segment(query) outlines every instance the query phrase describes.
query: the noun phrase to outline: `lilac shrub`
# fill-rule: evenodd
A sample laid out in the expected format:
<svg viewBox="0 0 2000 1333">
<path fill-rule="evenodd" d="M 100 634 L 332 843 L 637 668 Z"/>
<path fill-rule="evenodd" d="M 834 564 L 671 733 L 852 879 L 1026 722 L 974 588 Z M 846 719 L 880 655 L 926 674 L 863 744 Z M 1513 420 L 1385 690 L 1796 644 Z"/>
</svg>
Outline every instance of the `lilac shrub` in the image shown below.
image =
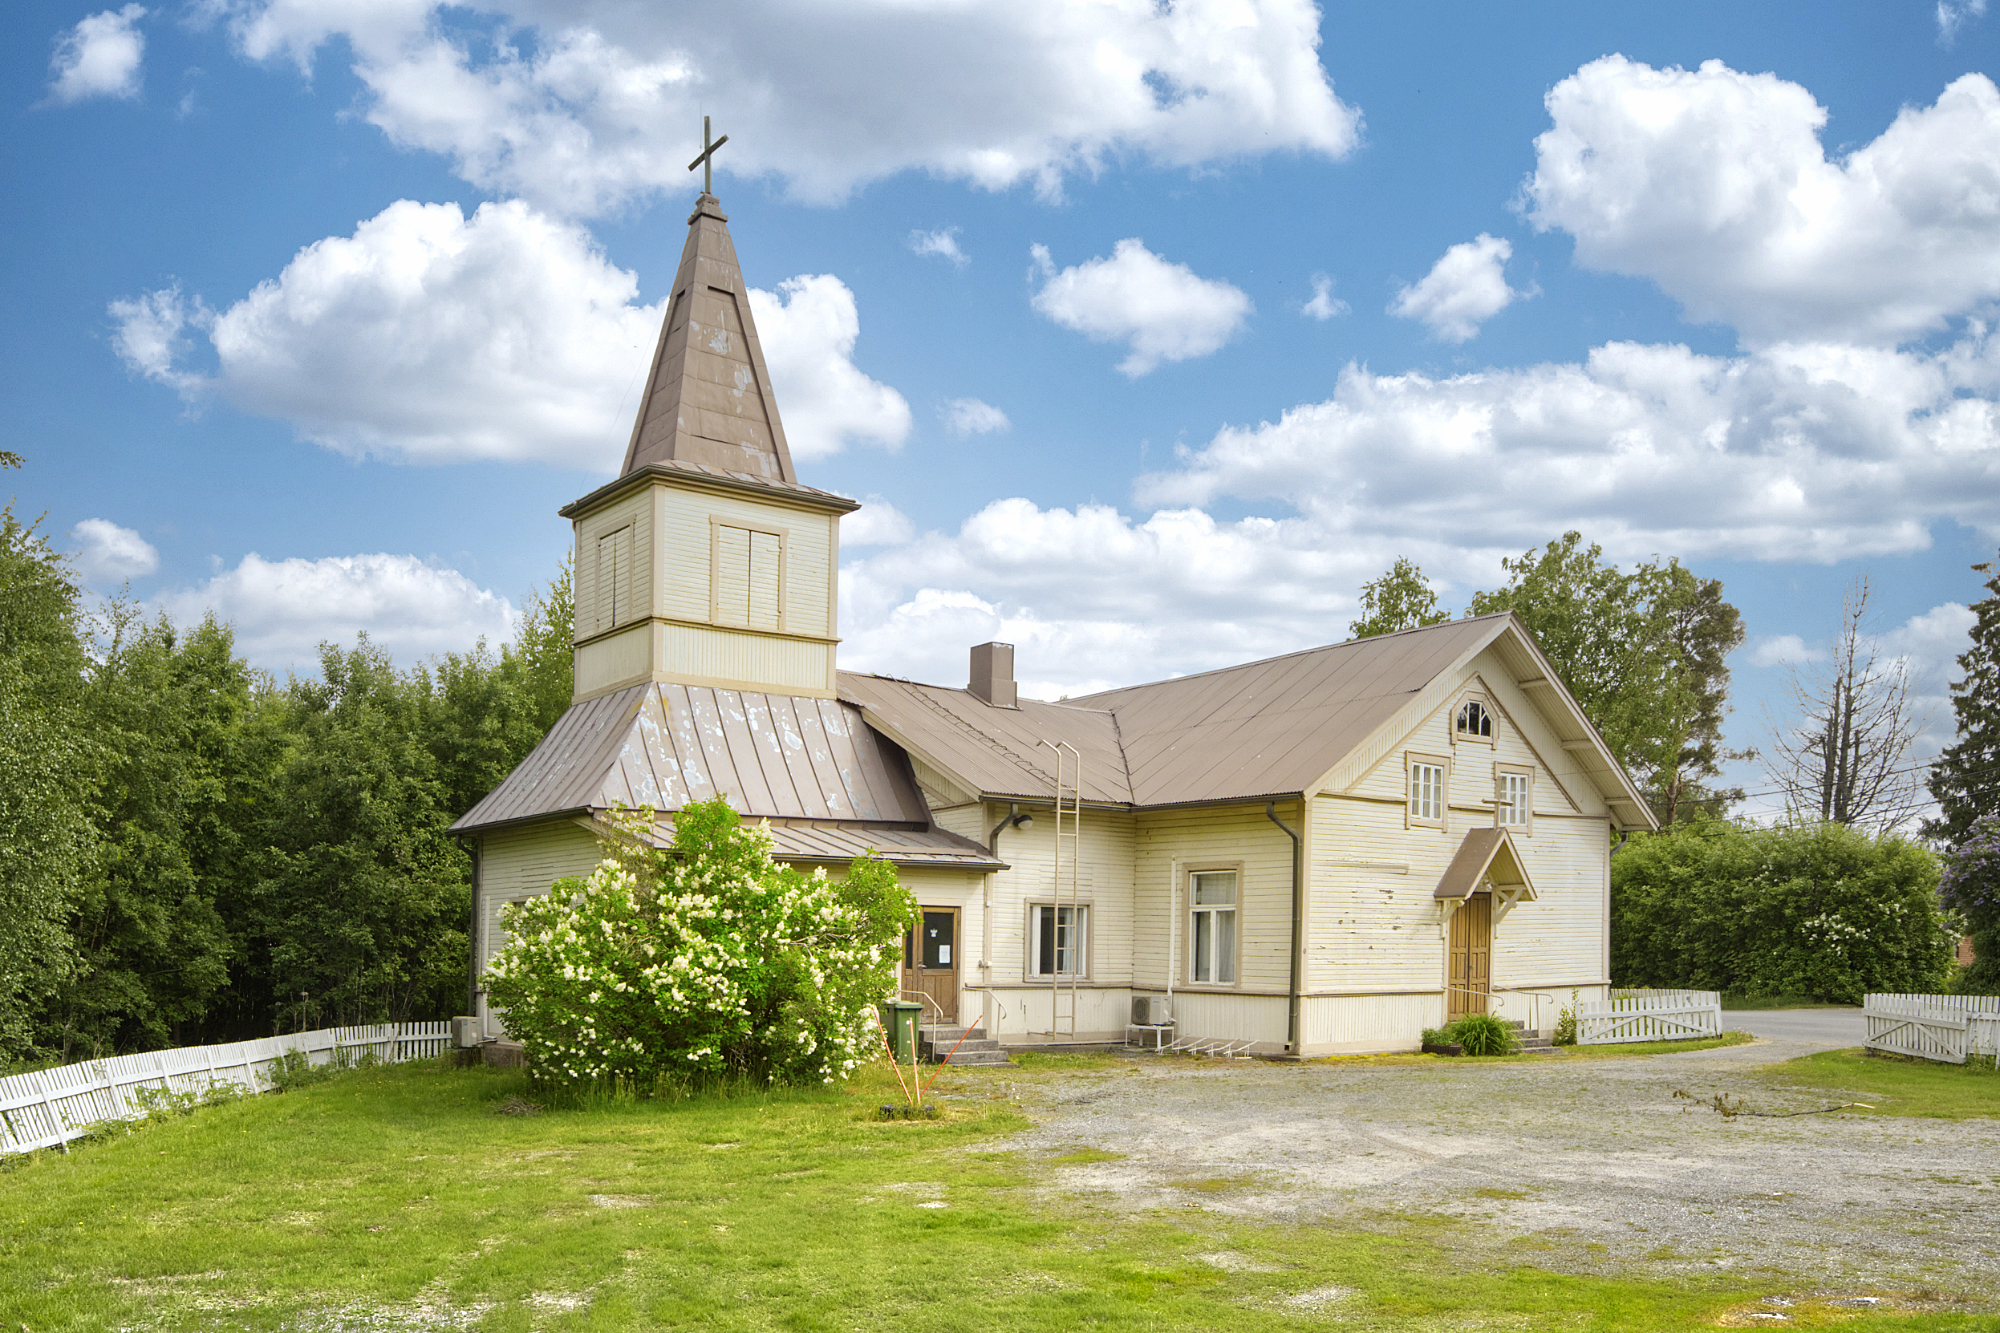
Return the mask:
<svg viewBox="0 0 2000 1333">
<path fill-rule="evenodd" d="M 918 917 L 914 901 L 884 860 L 858 857 L 840 878 L 774 863 L 767 831 L 743 824 L 721 799 L 690 805 L 674 815 L 674 840 L 662 849 L 637 836 L 651 824 L 650 814 L 627 818 L 625 834 L 587 877 L 558 880 L 549 894 L 501 910 L 509 941 L 486 972 L 488 994 L 505 1011 L 508 1031 L 523 1042 L 532 1074 L 543 1082 L 572 1087 L 612 1084 L 644 1090 L 727 1075 L 765 1084 L 829 1083 L 845 1078 L 873 1052 L 873 1008 L 895 988 L 902 936 Z"/>
</svg>

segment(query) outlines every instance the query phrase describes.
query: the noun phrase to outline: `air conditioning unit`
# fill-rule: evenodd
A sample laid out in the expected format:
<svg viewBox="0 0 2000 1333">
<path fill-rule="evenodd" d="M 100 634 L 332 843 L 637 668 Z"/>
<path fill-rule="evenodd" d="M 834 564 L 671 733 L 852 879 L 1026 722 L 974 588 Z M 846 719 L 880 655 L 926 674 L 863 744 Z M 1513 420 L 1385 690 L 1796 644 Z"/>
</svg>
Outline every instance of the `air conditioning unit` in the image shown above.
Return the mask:
<svg viewBox="0 0 2000 1333">
<path fill-rule="evenodd" d="M 1156 995 L 1134 995 L 1131 1004 L 1131 1025 L 1136 1026 L 1170 1026 L 1173 1022 L 1167 997 Z"/>
<path fill-rule="evenodd" d="M 453 1045 L 459 1049 L 470 1049 L 480 1045 L 479 1018 L 469 1016 L 457 1016 L 452 1019 Z"/>
</svg>

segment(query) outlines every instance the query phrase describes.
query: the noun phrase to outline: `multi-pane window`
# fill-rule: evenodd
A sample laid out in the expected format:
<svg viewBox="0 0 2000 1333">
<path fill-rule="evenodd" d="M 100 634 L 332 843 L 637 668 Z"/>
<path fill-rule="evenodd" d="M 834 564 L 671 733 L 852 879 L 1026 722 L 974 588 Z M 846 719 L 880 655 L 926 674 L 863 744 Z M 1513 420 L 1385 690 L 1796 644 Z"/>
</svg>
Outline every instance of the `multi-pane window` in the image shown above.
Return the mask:
<svg viewBox="0 0 2000 1333">
<path fill-rule="evenodd" d="M 1061 905 L 1039 904 L 1031 907 L 1031 975 L 1041 977 L 1087 976 L 1087 955 L 1088 905 Z"/>
<path fill-rule="evenodd" d="M 1445 788 L 1445 768 L 1443 764 L 1413 758 L 1409 767 L 1409 815 L 1412 820 L 1433 823 L 1442 823 L 1445 818 L 1446 799 Z"/>
<path fill-rule="evenodd" d="M 1190 889 L 1190 980 L 1195 983 L 1233 984 L 1236 980 L 1238 874 L 1234 871 L 1208 871 L 1192 873 Z"/>
<path fill-rule="evenodd" d="M 1455 722 L 1455 735 L 1462 739 L 1490 740 L 1493 734 L 1492 717 L 1486 706 L 1481 701 L 1467 700 L 1458 710 Z"/>
<path fill-rule="evenodd" d="M 1498 824 L 1503 827 L 1525 828 L 1530 823 L 1531 803 L 1530 773 L 1503 771 L 1496 774 L 1496 806 Z"/>
</svg>

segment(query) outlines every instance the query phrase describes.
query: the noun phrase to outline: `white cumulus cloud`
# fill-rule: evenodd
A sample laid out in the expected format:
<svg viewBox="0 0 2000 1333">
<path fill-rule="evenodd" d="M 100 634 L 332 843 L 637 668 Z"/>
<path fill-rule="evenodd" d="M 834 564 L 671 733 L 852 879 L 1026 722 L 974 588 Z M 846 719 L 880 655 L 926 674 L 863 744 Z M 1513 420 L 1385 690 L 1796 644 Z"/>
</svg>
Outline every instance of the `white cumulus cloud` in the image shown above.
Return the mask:
<svg viewBox="0 0 2000 1333">
<path fill-rule="evenodd" d="M 1394 316 L 1422 321 L 1438 339 L 1460 344 L 1477 335 L 1480 326 L 1522 294 L 1509 286 L 1503 270 L 1512 253 L 1510 242 L 1481 232 L 1475 240 L 1450 246 L 1422 281 L 1402 288 L 1387 310 Z"/>
<path fill-rule="evenodd" d="M 129 367 L 197 401 L 214 394 L 242 410 L 289 421 L 301 436 L 350 455 L 383 455 L 422 463 L 471 459 L 536 460 L 597 471 L 615 471 L 623 452 L 663 307 L 638 304 L 636 276 L 609 263 L 588 233 L 518 201 L 482 204 L 468 219 L 456 205 L 404 201 L 395 202 L 345 236 L 307 245 L 279 274 L 218 313 L 173 287 L 112 303 L 113 346 Z M 896 392 L 867 378 L 850 360 L 859 320 L 852 294 L 837 278 L 823 274 L 786 283 L 778 296 L 752 291 L 753 306 L 792 448 L 802 458 L 831 453 L 851 439 L 897 444 L 908 431 L 909 410 Z M 211 372 L 190 366 L 191 331 L 204 334 L 215 363 Z"/>
<path fill-rule="evenodd" d="M 857 303 L 851 290 L 832 274 L 798 276 L 781 284 L 776 294 L 751 289 L 751 303 L 789 445 L 795 457 L 808 460 L 833 454 L 850 442 L 867 442 L 894 450 L 904 442 L 913 422 L 907 402 L 898 391 L 868 377 L 853 364 L 852 355 L 860 328 Z"/>
<path fill-rule="evenodd" d="M 910 519 L 880 495 L 870 495 L 864 498 L 862 508 L 842 516 L 840 520 L 840 540 L 843 548 L 900 544 L 911 540 L 916 533 Z"/>
<path fill-rule="evenodd" d="M 1358 142 L 1359 114 L 1337 98 L 1319 59 L 1319 9 L 1308 0 L 1111 0 L 1090 4 L 1043 0 L 912 7 L 849 1 L 804 7 L 773 0 L 698 0 L 666 7 L 611 0 L 522 0 L 480 8 L 532 39 L 496 42 L 452 26 L 464 13 L 428 0 L 215 0 L 248 57 L 289 57 L 306 69 L 320 46 L 344 38 L 367 94 L 362 113 L 397 143 L 446 156 L 462 177 L 484 189 L 527 196 L 547 208 L 590 214 L 659 190 L 683 190 L 699 142 L 690 128 L 728 92 L 728 113 L 715 128 L 732 136 L 717 165 L 727 174 L 781 179 L 799 198 L 834 203 L 868 182 L 913 169 L 998 190 L 1026 182 L 1052 197 L 1070 173 L 1094 174 L 1110 158 L 1132 153 L 1168 166 L 1192 167 L 1281 151 L 1341 158 Z"/>
<path fill-rule="evenodd" d="M 141 5 L 129 4 L 118 10 L 108 10 L 87 16 L 57 38 L 50 66 L 50 97 L 55 102 L 68 104 L 96 97 L 135 98 L 140 94 L 145 38 L 135 25 L 149 12 Z"/>
<path fill-rule="evenodd" d="M 1745 74 L 1711 60 L 1697 70 L 1655 69 L 1616 55 L 1591 62 L 1555 86 L 1545 98 L 1553 126 L 1536 139 L 1537 167 L 1522 188 L 1530 221 L 1574 236 L 1576 260 L 1587 267 L 1650 278 L 1698 320 L 1726 322 L 1753 343 L 1797 339 L 1898 343 L 2000 298 L 2000 89 L 1983 73 L 1957 78 L 1929 107 L 1905 107 L 1878 137 L 1839 160 L 1829 159 L 1819 136 L 1828 115 L 1805 88 L 1770 74 Z"/>
<path fill-rule="evenodd" d="M 1750 647 L 1746 660 L 1751 666 L 1759 668 L 1810 663 L 1825 660 L 1828 655 L 1826 648 L 1807 644 L 1800 635 L 1793 634 L 1759 637 Z"/>
<path fill-rule="evenodd" d="M 1001 432 L 1010 428 L 1011 423 L 1002 410 L 975 398 L 961 398 L 948 401 L 941 412 L 948 430 L 955 436 L 963 438 L 974 435 Z"/>
<path fill-rule="evenodd" d="M 491 646 L 507 640 L 513 632 L 514 611 L 507 599 L 480 587 L 457 570 L 435 566 L 411 555 L 372 554 L 269 561 L 254 553 L 199 585 L 162 594 L 158 603 L 180 624 L 197 623 L 209 610 L 235 626 L 237 647 L 253 664 L 274 671 L 314 669 L 320 642 L 349 643 L 361 632 L 402 660 L 471 649 L 483 636 Z"/>
<path fill-rule="evenodd" d="M 1349 307 L 1346 301 L 1333 296 L 1333 279 L 1325 274 L 1314 274 L 1311 280 L 1313 296 L 1301 306 L 1301 315 L 1323 322 L 1348 312 Z"/>
<path fill-rule="evenodd" d="M 76 556 L 77 569 L 93 585 L 113 584 L 154 572 L 159 566 L 158 551 L 137 532 L 100 518 L 90 518 L 79 522 L 73 532 L 83 543 Z"/>
<path fill-rule="evenodd" d="M 1098 258 L 1058 271 L 1047 247 L 1037 244 L 1030 251 L 1043 283 L 1032 299 L 1033 308 L 1054 322 L 1101 342 L 1125 343 L 1131 351 L 1117 369 L 1131 378 L 1143 376 L 1161 364 L 1209 355 L 1221 348 L 1242 328 L 1253 309 L 1249 296 L 1227 282 L 1201 278 L 1185 265 L 1170 262 L 1148 250 L 1138 237 L 1118 241 L 1110 258 Z"/>
<path fill-rule="evenodd" d="M 1985 15 L 1988 0 L 1939 0 L 1934 10 L 1940 44 L 1950 46 L 1964 26 Z"/>
<path fill-rule="evenodd" d="M 957 242 L 958 227 L 929 231 L 913 230 L 908 238 L 909 249 L 921 256 L 944 258 L 959 268 L 965 266 L 970 260 Z"/>
</svg>

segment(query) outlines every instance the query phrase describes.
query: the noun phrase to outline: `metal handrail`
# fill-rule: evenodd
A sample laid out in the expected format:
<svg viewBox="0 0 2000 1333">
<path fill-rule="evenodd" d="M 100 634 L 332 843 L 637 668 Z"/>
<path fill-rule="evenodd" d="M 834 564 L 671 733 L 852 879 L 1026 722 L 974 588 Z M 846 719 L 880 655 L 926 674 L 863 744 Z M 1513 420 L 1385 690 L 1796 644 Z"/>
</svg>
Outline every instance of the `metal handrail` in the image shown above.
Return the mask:
<svg viewBox="0 0 2000 1333">
<path fill-rule="evenodd" d="M 1460 993 L 1480 996 L 1490 1002 L 1498 992 L 1528 996 L 1533 1002 L 1529 1021 L 1533 1030 L 1539 1033 L 1539 1004 L 1545 999 L 1554 1000 L 1535 989 L 1523 987 L 1491 987 L 1487 990 L 1482 991 L 1467 987 L 1460 987 L 1447 982 L 1443 988 L 1447 991 L 1456 991 Z"/>
</svg>

